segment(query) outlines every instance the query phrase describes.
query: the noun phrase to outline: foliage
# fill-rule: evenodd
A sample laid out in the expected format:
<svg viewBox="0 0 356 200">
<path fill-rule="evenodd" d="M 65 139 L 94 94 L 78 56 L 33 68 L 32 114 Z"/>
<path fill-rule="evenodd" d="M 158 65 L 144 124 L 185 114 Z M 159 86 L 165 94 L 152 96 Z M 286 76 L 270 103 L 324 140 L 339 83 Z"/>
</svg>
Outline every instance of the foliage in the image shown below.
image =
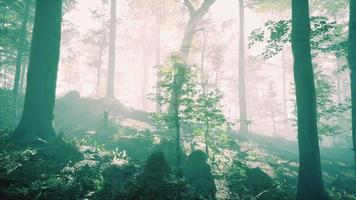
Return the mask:
<svg viewBox="0 0 356 200">
<path fill-rule="evenodd" d="M 174 101 L 176 100 L 175 107 L 177 107 L 179 120 L 185 123 L 190 124 L 192 121 L 194 113 L 194 107 L 195 95 L 197 91 L 196 73 L 194 73 L 194 67 L 188 67 L 181 63 L 179 63 L 178 59 L 173 55 L 168 62 L 170 63 L 163 67 L 162 66 L 159 73 L 160 81 L 159 80 L 160 94 L 151 94 L 149 98 L 155 101 L 163 107 L 168 107 L 171 102 L 172 96 L 175 96 Z M 168 124 L 172 122 L 174 116 L 166 114 L 163 114 L 161 119 L 165 121 Z M 180 83 L 183 85 L 182 88 L 177 87 Z M 172 107 L 167 109 L 173 109 Z"/>
<path fill-rule="evenodd" d="M 318 66 L 315 66 L 314 74 L 316 91 L 317 109 L 317 116 L 319 131 L 321 135 L 332 135 L 341 131 L 337 123 L 337 115 L 338 107 L 343 105 L 337 105 L 333 98 L 333 95 L 335 91 L 334 84 L 331 80 L 331 78 L 321 71 Z M 337 40 L 343 33 L 339 25 L 325 17 L 321 16 L 315 16 L 310 18 L 311 26 L 311 45 L 313 56 L 315 56 L 320 53 L 328 53 L 336 55 L 338 57 L 346 56 L 347 48 L 347 43 L 343 40 Z M 283 50 L 283 48 L 291 42 L 291 20 L 282 20 L 278 21 L 271 21 L 266 23 L 264 28 L 254 30 L 249 37 L 249 46 L 250 48 L 257 43 L 263 42 L 267 43 L 264 48 L 261 56 L 265 59 L 269 59 L 275 56 Z"/>
<path fill-rule="evenodd" d="M 285 175 L 281 175 L 284 173 L 279 173 L 281 165 L 275 166 L 277 168 L 273 168 L 277 176 L 274 178 L 267 174 L 260 168 L 250 167 L 248 163 L 252 161 L 250 157 L 249 159 L 248 152 L 239 152 L 236 156 L 231 166 L 227 171 L 226 177 L 231 194 L 230 195 L 232 199 L 244 199 L 248 200 L 259 199 L 263 199 L 270 200 L 268 199 L 286 200 L 293 199 L 295 194 L 294 189 L 289 185 L 287 183 Z M 253 162 L 270 162 L 267 160 L 271 159 L 271 163 L 281 162 L 267 156 L 266 156 L 259 158 Z M 293 178 L 292 183 L 296 182 Z"/>
<path fill-rule="evenodd" d="M 175 57 L 173 56 L 170 61 L 171 62 L 167 67 L 162 67 L 159 75 L 161 78 L 159 84 L 161 93 L 149 96 L 163 107 L 169 107 L 172 96 L 175 96 L 176 106 L 177 106 L 179 120 L 184 124 L 192 126 L 195 133 L 203 134 L 207 144 L 208 137 L 212 138 L 209 133 L 213 130 L 217 132 L 229 125 L 224 116 L 220 102 L 222 98 L 222 93 L 217 89 L 212 90 L 207 87 L 207 83 L 199 82 L 197 75 L 198 74 L 196 65 L 187 67 L 185 65 L 178 63 Z M 174 116 L 170 115 L 170 113 L 164 113 L 160 116 L 156 116 L 156 120 L 165 122 L 167 128 L 174 120 Z M 177 86 L 179 85 L 178 81 L 183 83 L 181 89 Z"/>
<path fill-rule="evenodd" d="M 311 4 L 312 9 L 317 10 L 322 13 L 326 15 L 333 16 L 338 16 L 345 14 L 344 11 L 347 8 L 348 2 L 347 0 L 341 0 L 337 1 L 331 0 L 313 0 L 310 2 Z"/>
<path fill-rule="evenodd" d="M 34 18 L 34 1 L 30 0 L 23 1 L 17 0 L 5 0 L 0 2 L 0 55 L 1 59 L 0 64 L 0 74 L 7 78 L 11 79 L 11 75 L 14 74 L 15 70 L 17 51 L 21 48 L 24 56 L 28 56 L 30 48 L 30 37 L 32 33 L 31 28 Z M 29 18 L 29 23 L 27 24 L 26 37 L 23 45 L 19 47 L 19 42 L 21 35 L 21 28 L 23 19 L 26 14 Z M 12 87 L 5 83 L 1 87 L 7 88 Z M 26 13 L 26 3 L 28 3 L 29 7 L 28 13 Z"/>
<path fill-rule="evenodd" d="M 263 116 L 264 116 L 271 120 L 273 125 L 273 130 L 274 136 L 276 133 L 276 128 L 275 126 L 276 120 L 281 120 L 282 115 L 283 113 L 281 109 L 281 103 L 278 101 L 277 96 L 273 82 L 271 82 L 266 90 L 266 92 L 263 97 L 262 104 L 263 102 L 262 111 Z"/>
<path fill-rule="evenodd" d="M 284 46 L 288 45 L 291 41 L 291 20 L 280 20 L 278 21 L 271 21 L 267 22 L 263 28 L 256 29 L 252 31 L 249 37 L 249 42 L 248 46 L 250 48 L 257 43 L 265 42 L 268 44 L 263 48 L 262 57 L 266 59 L 271 58 L 279 53 L 283 50 Z M 345 48 L 346 46 L 344 41 L 335 41 L 335 38 L 339 38 L 339 32 L 338 25 L 333 21 L 328 20 L 328 18 L 323 16 L 314 16 L 310 18 L 311 28 L 311 45 L 313 57 L 314 56 L 319 53 L 323 52 L 336 54 L 340 55 L 345 56 L 346 50 Z"/>
</svg>

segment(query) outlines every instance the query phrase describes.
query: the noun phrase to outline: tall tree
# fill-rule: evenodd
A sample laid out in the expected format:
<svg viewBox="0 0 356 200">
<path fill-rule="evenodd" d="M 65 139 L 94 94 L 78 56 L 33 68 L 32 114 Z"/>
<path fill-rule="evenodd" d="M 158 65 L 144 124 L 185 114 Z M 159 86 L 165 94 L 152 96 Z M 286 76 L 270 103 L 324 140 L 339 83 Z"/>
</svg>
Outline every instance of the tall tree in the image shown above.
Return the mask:
<svg viewBox="0 0 356 200">
<path fill-rule="evenodd" d="M 107 13 L 107 9 L 100 8 L 92 11 L 91 10 L 92 15 L 92 19 L 97 21 L 100 22 L 100 28 L 96 28 L 89 31 L 85 36 L 83 41 L 96 47 L 97 47 L 98 51 L 94 53 L 94 56 L 91 56 L 91 59 L 88 64 L 96 68 L 96 95 L 99 99 L 100 95 L 101 77 L 101 75 L 104 53 L 105 52 L 108 45 L 109 25 L 109 21 L 105 13 Z M 103 3 L 105 3 L 104 0 Z"/>
<path fill-rule="evenodd" d="M 286 123 L 287 123 L 288 119 L 288 115 L 287 102 L 288 101 L 287 98 L 287 77 L 288 65 L 287 67 L 286 62 L 285 51 L 287 50 L 282 50 L 282 56 L 281 54 L 282 60 L 282 94 L 282 99 L 283 113 L 284 117 L 283 122 Z"/>
<path fill-rule="evenodd" d="M 309 4 L 308 0 L 292 0 L 292 48 L 294 59 L 294 77 L 296 94 L 297 112 L 298 135 L 299 151 L 299 164 L 298 181 L 297 200 L 323 200 L 328 198 L 324 190 L 321 169 L 319 144 L 317 124 L 316 107 L 316 97 L 312 59 L 311 54 L 310 37 L 311 27 L 310 29 Z"/>
<path fill-rule="evenodd" d="M 242 132 L 246 132 L 248 131 L 247 110 L 246 95 L 245 76 L 245 50 L 244 25 L 244 2 L 243 0 L 239 0 L 239 71 L 239 102 L 240 122 L 240 131 Z"/>
<path fill-rule="evenodd" d="M 160 21 L 161 15 L 161 10 L 159 6 L 156 6 L 155 13 L 155 23 L 156 27 L 155 34 L 155 43 L 156 47 L 155 54 L 155 64 L 157 72 L 156 75 L 156 93 L 159 94 L 161 93 L 159 85 L 160 79 L 159 73 L 161 64 L 161 19 Z M 156 111 L 157 113 L 161 113 L 162 109 L 159 103 L 156 102 Z"/>
<path fill-rule="evenodd" d="M 356 19 L 356 3 L 354 0 L 350 0 L 350 7 L 349 26 L 349 30 L 348 51 L 348 60 L 350 68 L 351 73 L 350 78 L 351 76 L 351 83 L 352 115 L 352 138 L 353 142 L 354 158 L 354 163 L 355 177 L 356 175 L 356 71 Z"/>
<path fill-rule="evenodd" d="M 191 0 L 184 0 L 184 3 L 187 8 L 189 12 L 190 17 L 186 27 L 180 49 L 179 56 L 179 62 L 175 62 L 173 67 L 175 72 L 173 74 L 174 85 L 174 89 L 172 92 L 168 110 L 171 121 L 171 127 L 170 125 L 171 132 L 176 132 L 176 142 L 177 166 L 180 167 L 181 163 L 181 146 L 180 142 L 181 138 L 180 134 L 179 113 L 179 108 L 180 108 L 182 92 L 184 89 L 182 88 L 186 80 L 185 77 L 188 70 L 187 65 L 187 61 L 195 33 L 197 32 L 197 26 L 201 20 L 205 15 L 216 0 L 204 0 L 200 7 L 197 9 L 193 6 Z"/>
<path fill-rule="evenodd" d="M 205 15 L 206 15 L 210 8 L 216 0 L 204 0 L 200 7 L 197 9 L 193 6 L 191 1 L 189 0 L 184 0 L 184 4 L 188 9 L 190 18 L 186 26 L 183 38 L 180 49 L 180 59 L 186 64 L 187 60 L 191 47 L 192 42 L 195 34 L 196 33 L 196 29 L 199 23 Z"/>
<path fill-rule="evenodd" d="M 15 103 L 16 106 L 18 92 L 19 88 L 21 71 L 21 67 L 23 55 L 24 47 L 26 41 L 27 33 L 27 29 L 29 14 L 29 10 L 30 4 L 29 0 L 24 0 L 23 5 L 24 3 L 24 7 L 23 9 L 21 26 L 19 36 L 17 51 L 16 64 L 16 68 L 14 81 L 13 94 L 13 100 Z"/>
<path fill-rule="evenodd" d="M 33 31 L 31 51 L 27 77 L 27 83 L 24 107 L 21 119 L 19 124 L 11 136 L 21 141 L 27 141 L 39 138 L 49 141 L 54 140 L 56 136 L 52 122 L 55 102 L 56 83 L 59 58 L 61 32 L 62 0 L 36 0 L 36 11 Z"/>
<path fill-rule="evenodd" d="M 179 54 L 179 59 L 181 63 L 176 63 L 180 65 L 182 64 L 186 66 L 180 67 L 178 67 L 177 70 L 182 70 L 184 71 L 187 64 L 187 62 L 188 56 L 190 51 L 194 36 L 197 31 L 197 27 L 199 23 L 205 15 L 206 15 L 210 8 L 216 0 L 204 0 L 200 7 L 197 10 L 192 4 L 191 0 L 184 0 L 184 4 L 187 8 L 189 12 L 189 20 L 185 28 L 185 29 L 180 49 Z M 169 113 L 173 115 L 174 108 L 173 104 L 177 100 L 171 98 L 171 102 L 169 108 Z M 182 84 L 184 83 L 178 83 L 177 87 L 178 91 L 181 90 Z M 179 94 L 175 95 L 172 95 L 172 98 L 175 97 L 180 98 Z M 185 74 L 177 71 L 176 75 L 181 74 Z M 177 77 L 174 78 L 177 79 Z"/>
<path fill-rule="evenodd" d="M 106 98 L 109 99 L 114 99 L 115 97 L 114 91 L 115 87 L 115 65 L 116 57 L 115 53 L 116 45 L 116 0 L 111 0 L 111 9 L 110 26 L 109 45 L 109 53 L 107 81 L 107 85 Z"/>
</svg>

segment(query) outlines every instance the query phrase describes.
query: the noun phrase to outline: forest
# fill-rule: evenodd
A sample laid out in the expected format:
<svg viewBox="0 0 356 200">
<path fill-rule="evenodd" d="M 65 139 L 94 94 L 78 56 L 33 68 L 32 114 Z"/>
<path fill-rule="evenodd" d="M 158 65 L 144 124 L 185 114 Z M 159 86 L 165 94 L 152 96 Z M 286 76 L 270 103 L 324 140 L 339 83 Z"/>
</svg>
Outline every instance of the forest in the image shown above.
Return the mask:
<svg viewBox="0 0 356 200">
<path fill-rule="evenodd" d="M 356 200 L 356 72 L 356 8 L 356 0 L 0 0 L 0 200 Z"/>
</svg>

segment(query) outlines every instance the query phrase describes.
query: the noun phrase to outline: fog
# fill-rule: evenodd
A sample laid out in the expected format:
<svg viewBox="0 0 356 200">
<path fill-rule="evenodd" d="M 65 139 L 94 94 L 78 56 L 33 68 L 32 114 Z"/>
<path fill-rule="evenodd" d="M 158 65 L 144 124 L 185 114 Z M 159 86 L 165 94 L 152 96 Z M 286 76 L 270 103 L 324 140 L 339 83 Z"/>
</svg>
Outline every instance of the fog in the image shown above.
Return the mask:
<svg viewBox="0 0 356 200">
<path fill-rule="evenodd" d="M 166 199 L 249 200 L 355 200 L 356 144 L 356 85 L 356 75 L 350 71 L 356 70 L 356 4 L 351 0 L 107 0 L 0 0 L 0 199 L 86 199 L 98 200 L 115 199 L 146 200 Z"/>
</svg>

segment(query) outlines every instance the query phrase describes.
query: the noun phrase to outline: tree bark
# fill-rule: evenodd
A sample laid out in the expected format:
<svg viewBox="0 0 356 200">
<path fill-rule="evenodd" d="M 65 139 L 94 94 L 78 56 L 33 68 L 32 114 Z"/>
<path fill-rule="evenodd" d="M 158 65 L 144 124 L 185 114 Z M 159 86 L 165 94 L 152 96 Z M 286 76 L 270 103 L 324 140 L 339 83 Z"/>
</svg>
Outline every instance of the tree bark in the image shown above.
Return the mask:
<svg viewBox="0 0 356 200">
<path fill-rule="evenodd" d="M 323 200 L 327 198 L 324 188 L 321 170 L 320 155 L 317 124 L 316 109 L 316 99 L 314 77 L 311 54 L 310 39 L 310 31 L 309 4 L 308 0 L 292 0 L 292 47 L 294 59 L 294 77 L 296 94 L 297 112 L 298 135 L 299 153 L 299 166 L 298 179 L 297 200 Z"/>
<path fill-rule="evenodd" d="M 22 116 L 19 124 L 12 135 L 16 141 L 30 141 L 39 138 L 49 141 L 53 141 L 56 137 L 52 122 L 53 122 L 53 115 L 55 100 L 57 73 L 59 57 L 61 33 L 61 22 L 62 0 L 36 0 L 36 10 L 31 49 L 27 78 L 27 83 L 24 107 Z"/>
<path fill-rule="evenodd" d="M 24 9 L 22 15 L 22 20 L 19 38 L 19 41 L 17 49 L 16 66 L 15 76 L 14 80 L 13 95 L 13 101 L 17 106 L 17 98 L 19 87 L 20 82 L 21 68 L 23 53 L 25 43 L 27 34 L 27 28 L 29 12 L 29 0 L 25 0 L 24 3 Z"/>
<path fill-rule="evenodd" d="M 245 76 L 245 52 L 244 23 L 244 2 L 243 0 L 239 0 L 239 102 L 240 122 L 240 131 L 243 132 L 248 132 L 247 109 L 246 97 Z"/>
<path fill-rule="evenodd" d="M 348 52 L 348 60 L 350 68 L 351 87 L 351 91 L 352 113 L 352 137 L 354 156 L 354 168 L 355 178 L 356 176 L 356 72 L 355 74 L 356 68 L 356 16 L 356 3 L 354 0 L 350 0 L 350 8 L 349 27 L 349 31 Z"/>
<path fill-rule="evenodd" d="M 116 0 L 111 0 L 111 12 L 110 27 L 109 46 L 109 52 L 108 65 L 107 84 L 106 98 L 109 99 L 115 99 L 115 93 L 114 95 L 115 87 L 115 66 L 116 56 L 115 52 L 116 46 Z"/>
</svg>

